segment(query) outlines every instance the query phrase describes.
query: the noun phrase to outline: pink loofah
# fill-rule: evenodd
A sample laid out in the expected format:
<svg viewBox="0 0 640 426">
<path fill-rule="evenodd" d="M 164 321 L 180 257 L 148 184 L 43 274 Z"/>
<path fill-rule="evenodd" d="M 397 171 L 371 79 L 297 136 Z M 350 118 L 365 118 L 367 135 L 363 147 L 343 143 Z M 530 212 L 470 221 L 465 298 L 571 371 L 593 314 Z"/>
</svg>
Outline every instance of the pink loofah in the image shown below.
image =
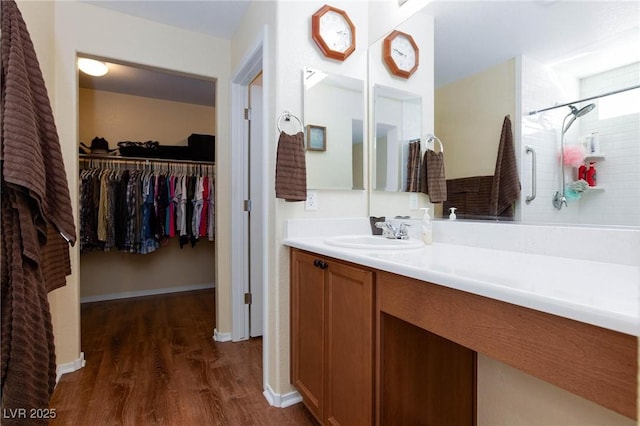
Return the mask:
<svg viewBox="0 0 640 426">
<path fill-rule="evenodd" d="M 581 145 L 569 145 L 564 147 L 563 153 L 563 157 L 564 165 L 575 167 L 579 167 L 584 162 L 585 156 L 585 148 Z"/>
</svg>

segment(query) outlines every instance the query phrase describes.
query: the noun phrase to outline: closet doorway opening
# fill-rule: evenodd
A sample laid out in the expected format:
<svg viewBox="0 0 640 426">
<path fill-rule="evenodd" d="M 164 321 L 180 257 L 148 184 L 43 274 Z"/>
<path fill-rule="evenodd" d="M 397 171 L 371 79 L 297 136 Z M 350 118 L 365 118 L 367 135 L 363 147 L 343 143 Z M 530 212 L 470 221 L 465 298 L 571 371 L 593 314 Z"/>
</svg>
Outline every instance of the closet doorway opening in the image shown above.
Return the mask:
<svg viewBox="0 0 640 426">
<path fill-rule="evenodd" d="M 215 231 L 215 181 L 216 79 L 208 78 L 85 55 L 78 55 L 105 62 L 110 71 L 104 76 L 94 77 L 79 71 L 78 116 L 80 191 L 79 203 L 80 229 L 80 304 L 190 291 L 201 291 L 210 293 L 211 333 L 215 328 L 215 298 L 214 293 L 216 270 Z"/>
</svg>

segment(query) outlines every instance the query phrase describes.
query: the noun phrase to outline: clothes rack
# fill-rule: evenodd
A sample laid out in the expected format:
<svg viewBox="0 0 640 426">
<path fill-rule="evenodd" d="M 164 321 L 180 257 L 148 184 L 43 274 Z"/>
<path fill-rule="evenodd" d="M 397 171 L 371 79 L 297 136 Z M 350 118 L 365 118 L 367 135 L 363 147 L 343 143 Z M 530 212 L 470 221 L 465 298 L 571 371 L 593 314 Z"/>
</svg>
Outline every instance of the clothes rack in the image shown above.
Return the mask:
<svg viewBox="0 0 640 426">
<path fill-rule="evenodd" d="M 188 160 L 164 159 L 137 157 L 124 157 L 112 155 L 88 154 L 79 154 L 79 160 L 86 163 L 84 164 L 95 165 L 99 164 L 110 165 L 114 165 L 123 164 L 133 166 L 137 166 L 144 165 L 148 167 L 159 167 L 163 165 L 193 165 L 211 167 L 215 168 L 215 163 L 213 162 Z"/>
<path fill-rule="evenodd" d="M 114 168 L 120 170 L 126 169 L 156 171 L 166 173 L 176 173 L 198 175 L 207 175 L 213 178 L 215 175 L 215 163 L 211 162 L 202 162 L 186 160 L 150 159 L 139 157 L 121 157 L 102 155 L 90 155 L 84 154 L 80 156 L 80 161 L 84 168 Z"/>
</svg>

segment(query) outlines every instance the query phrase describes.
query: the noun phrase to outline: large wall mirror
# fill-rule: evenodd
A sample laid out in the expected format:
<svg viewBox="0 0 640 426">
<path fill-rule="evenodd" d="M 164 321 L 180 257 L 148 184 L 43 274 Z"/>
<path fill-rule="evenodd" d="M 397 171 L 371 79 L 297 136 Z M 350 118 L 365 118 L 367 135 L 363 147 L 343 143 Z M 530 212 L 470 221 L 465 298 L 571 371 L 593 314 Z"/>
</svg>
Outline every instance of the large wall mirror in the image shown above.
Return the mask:
<svg viewBox="0 0 640 426">
<path fill-rule="evenodd" d="M 371 216 L 397 217 L 396 216 L 419 218 L 423 214 L 418 208 L 430 206 L 428 196 L 421 192 L 421 182 L 420 171 L 416 165 L 421 163 L 426 144 L 422 139 L 433 130 L 433 23 L 429 16 L 418 13 L 401 22 L 368 47 L 369 125 L 370 143 L 369 147 L 370 169 L 370 197 L 369 212 Z M 418 48 L 419 66 L 408 78 L 396 75 L 385 60 L 385 44 L 383 39 L 395 29 L 411 36 Z"/>
<path fill-rule="evenodd" d="M 314 189 L 336 189 L 341 190 L 364 189 L 364 120 L 365 116 L 364 81 L 359 79 L 325 72 L 320 69 L 303 68 L 304 94 L 304 114 L 306 147 L 307 187 Z"/>
<path fill-rule="evenodd" d="M 407 191 L 407 181 L 410 174 L 409 147 L 410 143 L 420 139 L 422 122 L 422 100 L 419 95 L 380 85 L 375 85 L 374 90 L 374 133 L 373 184 L 373 189 L 377 191 Z"/>
<path fill-rule="evenodd" d="M 455 2 L 435 0 L 409 19 L 431 21 L 434 27 L 434 81 L 431 89 L 434 94 L 433 131 L 444 144 L 447 179 L 493 175 L 503 120 L 508 114 L 511 118 L 517 165 L 522 191 L 515 203 L 515 220 L 530 223 L 556 223 L 585 225 L 640 226 L 640 194 L 636 182 L 640 182 L 640 89 L 629 90 L 617 95 L 599 96 L 618 90 L 640 86 L 640 52 L 638 48 L 640 3 L 636 2 L 513 2 L 469 1 Z M 572 199 L 561 210 L 553 206 L 553 194 L 578 178 L 578 167 L 560 165 L 561 143 L 578 146 L 594 135 L 598 136 L 600 155 L 586 158 L 586 163 L 595 162 L 599 188 L 590 188 Z M 593 103 L 596 109 L 575 120 L 571 128 L 562 133 L 563 120 L 571 111 L 569 103 L 579 110 Z M 533 161 L 526 147 L 532 147 L 537 153 L 537 176 L 533 175 Z M 535 185 L 537 194 L 535 200 L 525 203 Z M 559 105 L 565 106 L 534 114 L 528 113 Z M 375 43 L 369 48 L 378 51 Z M 372 215 L 384 213 L 376 210 Z"/>
</svg>

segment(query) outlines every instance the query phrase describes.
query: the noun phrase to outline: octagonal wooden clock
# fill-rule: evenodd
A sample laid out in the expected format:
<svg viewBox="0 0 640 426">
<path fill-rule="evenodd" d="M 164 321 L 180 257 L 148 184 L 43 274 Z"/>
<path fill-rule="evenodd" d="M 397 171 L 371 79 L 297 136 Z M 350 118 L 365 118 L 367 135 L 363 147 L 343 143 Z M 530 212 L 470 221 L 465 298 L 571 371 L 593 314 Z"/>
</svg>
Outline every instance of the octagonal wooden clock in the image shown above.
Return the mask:
<svg viewBox="0 0 640 426">
<path fill-rule="evenodd" d="M 412 36 L 402 32 L 395 30 L 384 39 L 383 46 L 383 57 L 391 73 L 399 77 L 408 79 L 417 69 L 419 64 L 419 49 Z"/>
<path fill-rule="evenodd" d="M 336 8 L 328 5 L 325 5 L 312 15 L 312 37 L 324 55 L 330 58 L 343 61 L 355 50 L 355 26 L 345 11 Z"/>
</svg>

